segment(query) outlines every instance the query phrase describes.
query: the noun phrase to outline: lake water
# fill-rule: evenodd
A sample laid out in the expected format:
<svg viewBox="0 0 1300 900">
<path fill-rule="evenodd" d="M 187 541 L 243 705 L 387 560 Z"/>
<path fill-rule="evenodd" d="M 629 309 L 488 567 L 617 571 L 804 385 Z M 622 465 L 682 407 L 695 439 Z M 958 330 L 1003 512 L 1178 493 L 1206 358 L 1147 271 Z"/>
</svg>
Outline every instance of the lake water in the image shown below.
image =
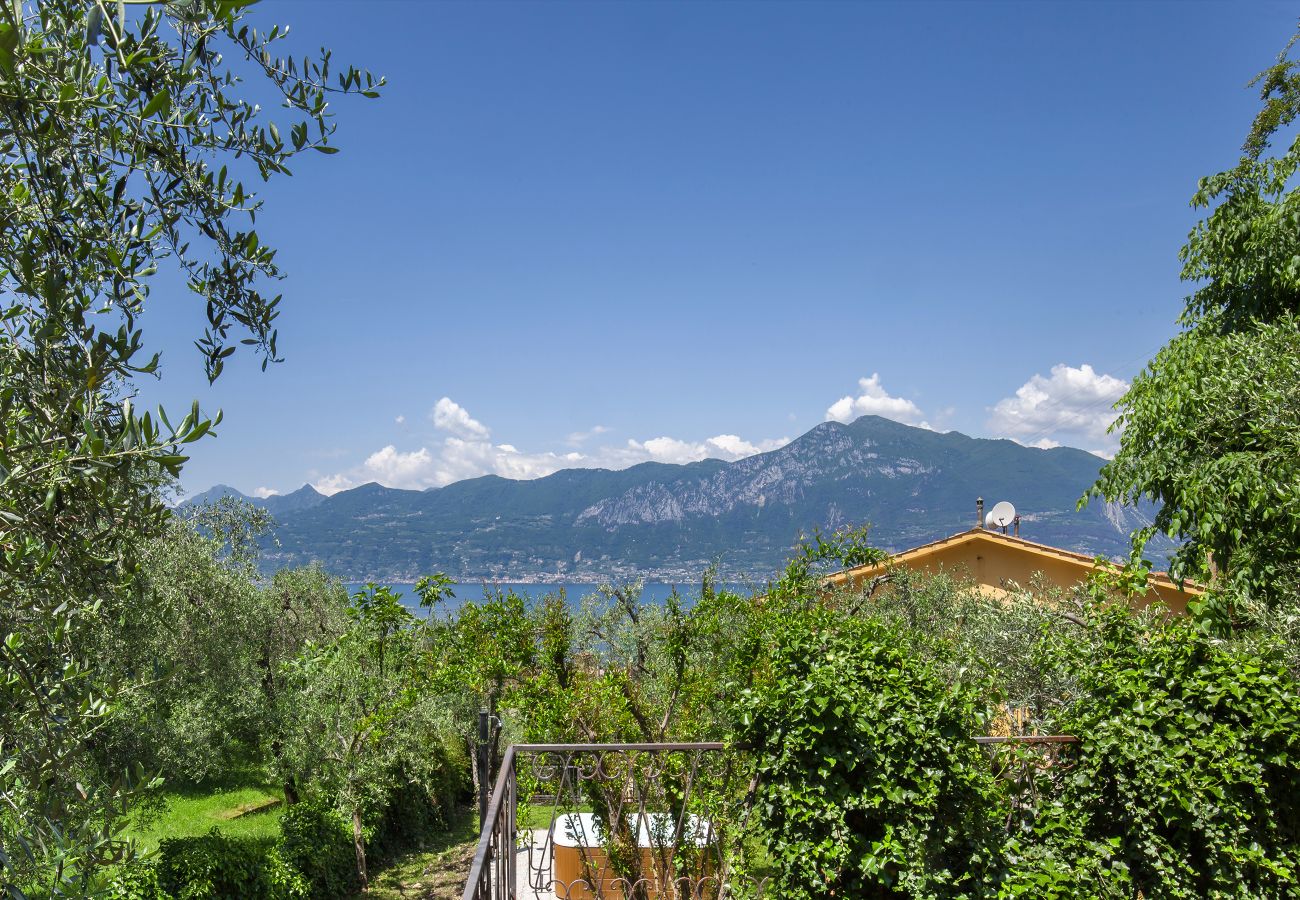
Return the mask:
<svg viewBox="0 0 1300 900">
<path fill-rule="evenodd" d="M 563 589 L 568 604 L 575 607 L 586 597 L 597 592 L 599 585 L 592 583 L 528 583 L 494 582 L 486 586 L 490 588 L 498 588 L 502 591 L 513 591 L 516 595 L 533 600 L 539 600 L 548 595 L 556 595 Z M 700 583 L 674 585 L 662 582 L 644 582 L 642 588 L 642 599 L 647 602 L 659 603 L 665 600 L 675 588 L 688 606 L 699 597 Z M 454 598 L 443 607 L 456 610 L 462 603 L 480 601 L 484 596 L 485 586 L 483 582 L 455 583 L 452 587 Z M 389 583 L 388 588 L 401 595 L 402 603 L 415 611 L 420 610 L 419 601 L 414 589 L 414 583 Z M 346 583 L 349 594 L 354 594 L 365 586 L 361 583 Z M 719 586 L 743 592 L 747 590 L 745 585 L 728 584 Z"/>
</svg>

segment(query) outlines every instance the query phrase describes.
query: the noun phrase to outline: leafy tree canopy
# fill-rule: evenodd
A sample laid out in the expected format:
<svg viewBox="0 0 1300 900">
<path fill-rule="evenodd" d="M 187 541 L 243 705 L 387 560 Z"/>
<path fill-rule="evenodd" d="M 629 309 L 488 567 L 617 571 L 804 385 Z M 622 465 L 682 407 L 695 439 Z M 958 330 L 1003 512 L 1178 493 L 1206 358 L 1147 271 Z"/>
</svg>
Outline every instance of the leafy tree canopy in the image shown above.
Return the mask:
<svg viewBox="0 0 1300 900">
<path fill-rule="evenodd" d="M 165 270 L 179 276 L 205 307 L 207 325 L 196 343 L 212 380 L 241 342 L 267 362 L 276 359 L 279 297 L 267 288 L 280 277 L 274 254 L 253 228 L 260 204 L 250 184 L 286 173 L 297 153 L 335 151 L 329 98 L 338 93 L 373 95 L 381 82 L 353 68 L 334 71 L 329 54 L 297 59 L 277 52 L 286 28 L 256 29 L 243 20 L 251 0 L 122 0 L 11 0 L 0 5 L 0 557 L 0 841 L 0 889 L 76 895 L 93 889 L 94 874 L 123 850 L 113 836 L 125 789 L 96 770 L 89 749 L 116 689 L 88 652 L 94 621 L 132 579 L 143 539 L 159 532 L 166 518 L 157 489 L 181 471 L 183 446 L 206 435 L 215 423 L 194 408 L 175 424 L 165 413 L 143 414 L 131 403 L 132 379 L 158 371 L 159 357 L 146 353 L 139 323 L 155 274 Z M 249 79 L 266 84 L 283 103 L 275 114 L 257 104 L 268 89 L 250 90 Z"/>
<path fill-rule="evenodd" d="M 1153 527 L 1135 535 L 1135 554 L 1158 529 L 1184 542 L 1171 567 L 1176 576 L 1213 581 L 1221 589 L 1204 609 L 1218 618 L 1241 601 L 1272 606 L 1295 595 L 1300 551 L 1300 314 L 1300 192 L 1294 180 L 1300 165 L 1300 138 L 1276 156 L 1267 153 L 1300 116 L 1300 61 L 1290 58 L 1291 45 L 1256 81 L 1263 101 L 1236 167 L 1202 180 L 1191 205 L 1212 211 L 1194 227 L 1181 253 L 1183 278 L 1195 284 L 1181 320 L 1185 329 L 1158 353 L 1118 404 L 1121 447 L 1088 495 L 1127 503 L 1150 498 L 1160 506 Z"/>
</svg>

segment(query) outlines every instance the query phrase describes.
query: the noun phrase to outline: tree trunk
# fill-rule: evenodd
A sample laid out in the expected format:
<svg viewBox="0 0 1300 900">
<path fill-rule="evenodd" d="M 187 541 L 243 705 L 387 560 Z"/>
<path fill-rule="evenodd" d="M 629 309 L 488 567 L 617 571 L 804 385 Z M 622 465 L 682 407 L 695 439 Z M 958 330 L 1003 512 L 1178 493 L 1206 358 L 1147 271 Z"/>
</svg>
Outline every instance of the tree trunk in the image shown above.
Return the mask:
<svg viewBox="0 0 1300 900">
<path fill-rule="evenodd" d="M 368 879 L 361 816 L 359 807 L 354 807 L 352 815 L 354 845 L 357 869 L 363 893 L 368 889 Z"/>
</svg>

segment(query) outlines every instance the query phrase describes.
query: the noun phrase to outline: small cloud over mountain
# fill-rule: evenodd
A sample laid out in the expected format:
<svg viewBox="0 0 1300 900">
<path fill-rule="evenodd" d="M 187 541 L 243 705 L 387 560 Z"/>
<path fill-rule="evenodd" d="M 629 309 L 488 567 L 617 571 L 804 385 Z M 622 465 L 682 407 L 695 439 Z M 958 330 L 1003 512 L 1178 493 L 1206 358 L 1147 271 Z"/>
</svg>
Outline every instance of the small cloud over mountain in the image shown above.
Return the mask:
<svg viewBox="0 0 1300 900">
<path fill-rule="evenodd" d="M 1129 384 L 1120 378 L 1096 372 L 1091 365 L 1084 364 L 1076 368 L 1063 363 L 1051 367 L 1050 376 L 1035 374 L 1010 397 L 1003 398 L 993 407 L 986 427 L 995 434 L 1010 438 L 1028 446 L 1046 448 L 1067 444 L 1075 446 L 1101 445 L 1091 452 L 1104 456 L 1112 455 L 1119 436 L 1107 433 L 1117 415 L 1113 406 L 1129 388 Z"/>
<path fill-rule="evenodd" d="M 575 446 L 580 446 L 593 438 L 604 434 L 610 431 L 608 427 L 598 424 L 585 431 L 578 431 L 570 433 L 566 438 L 566 443 Z"/>
<path fill-rule="evenodd" d="M 628 447 L 634 453 L 644 453 L 648 459 L 659 462 L 672 463 L 688 463 L 710 458 L 732 461 L 760 453 L 778 449 L 788 443 L 790 439 L 786 437 L 761 441 L 756 444 L 731 434 L 723 434 L 697 442 L 684 441 L 665 436 L 651 439 L 644 442 L 628 441 Z"/>
<path fill-rule="evenodd" d="M 489 429 L 480 422 L 471 417 L 467 411 L 448 397 L 444 397 L 438 400 L 430 414 L 435 427 L 467 439 L 486 439 L 490 433 Z"/>
<path fill-rule="evenodd" d="M 825 420 L 847 424 L 864 415 L 875 415 L 905 424 L 930 429 L 929 425 L 919 407 L 911 400 L 890 395 L 883 387 L 879 373 L 873 373 L 871 377 L 859 379 L 859 392 L 857 396 L 849 395 L 840 398 L 826 410 Z"/>
</svg>

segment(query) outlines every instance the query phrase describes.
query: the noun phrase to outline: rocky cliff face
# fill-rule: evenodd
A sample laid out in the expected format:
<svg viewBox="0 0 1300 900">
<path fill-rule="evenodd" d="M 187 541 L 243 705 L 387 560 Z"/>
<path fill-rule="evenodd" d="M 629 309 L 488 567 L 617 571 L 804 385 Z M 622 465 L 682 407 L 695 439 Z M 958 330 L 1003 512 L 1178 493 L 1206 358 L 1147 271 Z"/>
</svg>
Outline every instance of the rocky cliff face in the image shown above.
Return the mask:
<svg viewBox="0 0 1300 900">
<path fill-rule="evenodd" d="M 829 483 L 868 482 L 878 478 L 901 482 L 935 474 L 935 468 L 907 455 L 882 458 L 870 436 L 857 439 L 844 427 L 829 423 L 817 427 L 785 448 L 734 462 L 725 469 L 706 477 L 643 484 L 587 507 L 576 516 L 577 524 L 593 523 L 607 528 L 681 521 L 692 516 L 721 516 L 746 506 L 760 511 L 770 505 L 797 506 L 819 487 Z M 832 528 L 839 523 L 825 522 Z"/>
</svg>

